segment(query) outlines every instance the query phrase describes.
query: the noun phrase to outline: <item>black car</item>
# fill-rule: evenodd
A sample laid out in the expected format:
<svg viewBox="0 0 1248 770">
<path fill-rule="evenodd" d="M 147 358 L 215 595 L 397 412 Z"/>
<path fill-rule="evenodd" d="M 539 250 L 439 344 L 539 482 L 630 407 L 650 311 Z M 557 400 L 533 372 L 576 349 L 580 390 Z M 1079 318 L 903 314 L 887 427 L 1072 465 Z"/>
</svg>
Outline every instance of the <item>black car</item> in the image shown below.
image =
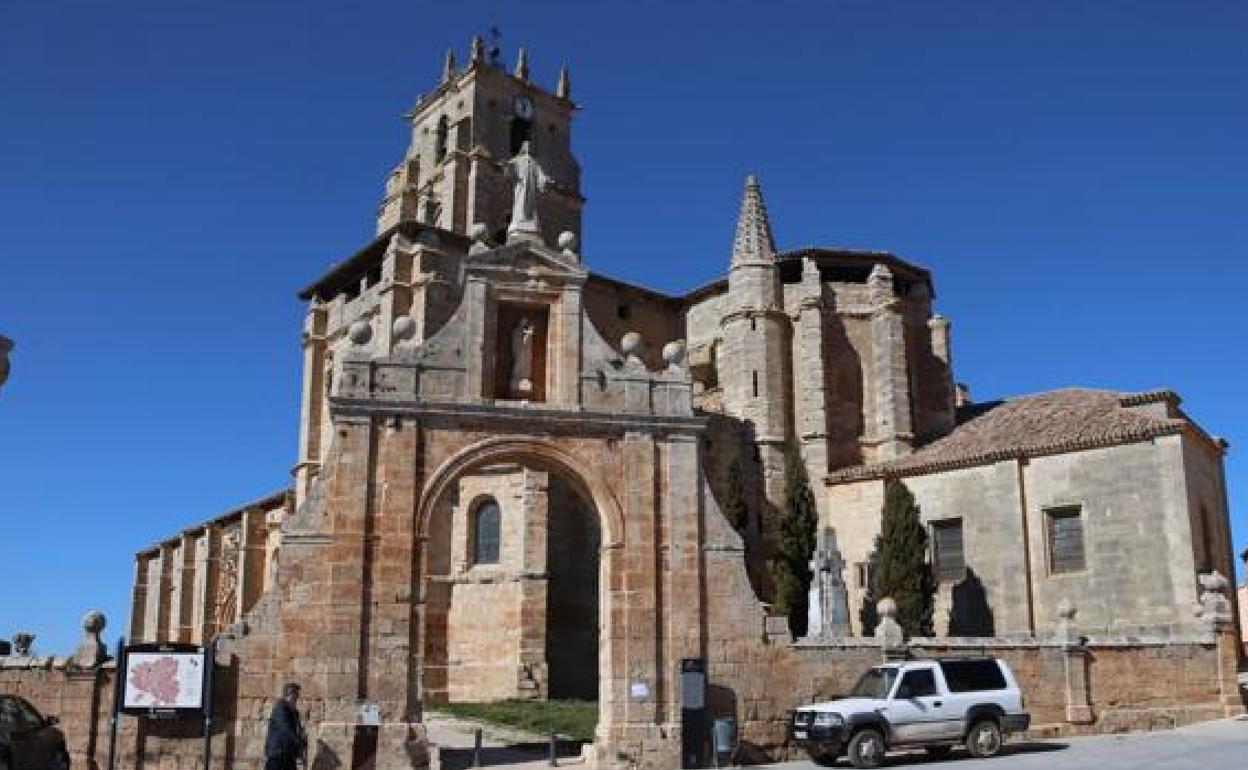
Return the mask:
<svg viewBox="0 0 1248 770">
<path fill-rule="evenodd" d="M 0 693 L 0 770 L 68 770 L 70 763 L 64 735 L 56 726 L 58 722 L 55 716 L 43 717 L 29 702 L 18 696 Z"/>
</svg>

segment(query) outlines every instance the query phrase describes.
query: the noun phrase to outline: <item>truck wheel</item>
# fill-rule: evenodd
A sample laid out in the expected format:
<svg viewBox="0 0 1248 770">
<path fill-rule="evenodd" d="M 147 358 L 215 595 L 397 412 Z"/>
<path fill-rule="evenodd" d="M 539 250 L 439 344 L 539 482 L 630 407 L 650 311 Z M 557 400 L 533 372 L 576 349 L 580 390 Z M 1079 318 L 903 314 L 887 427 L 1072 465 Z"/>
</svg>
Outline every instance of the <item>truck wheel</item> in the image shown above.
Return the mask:
<svg viewBox="0 0 1248 770">
<path fill-rule="evenodd" d="M 872 728 L 865 728 L 854 734 L 847 747 L 847 756 L 855 768 L 876 768 L 880 766 L 883 760 L 885 752 L 885 743 L 883 735 L 879 730 Z"/>
<path fill-rule="evenodd" d="M 994 756 L 1000 751 L 1002 740 L 1000 728 L 996 721 L 992 719 L 982 719 L 973 725 L 967 735 L 966 743 L 968 751 L 972 757 L 983 758 Z"/>
</svg>

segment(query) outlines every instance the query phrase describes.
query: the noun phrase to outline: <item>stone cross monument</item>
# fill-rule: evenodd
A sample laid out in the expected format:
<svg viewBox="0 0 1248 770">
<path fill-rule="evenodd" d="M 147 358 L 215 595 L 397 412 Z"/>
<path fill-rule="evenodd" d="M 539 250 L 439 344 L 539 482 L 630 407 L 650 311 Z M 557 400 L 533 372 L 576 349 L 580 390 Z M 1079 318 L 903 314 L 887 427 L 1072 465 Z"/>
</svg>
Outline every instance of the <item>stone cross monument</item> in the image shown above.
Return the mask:
<svg viewBox="0 0 1248 770">
<path fill-rule="evenodd" d="M 818 533 L 817 546 L 810 562 L 812 576 L 808 604 L 808 637 L 826 637 L 849 636 L 850 632 L 847 590 L 842 576 L 844 563 L 836 544 L 835 529 L 828 527 Z"/>
</svg>

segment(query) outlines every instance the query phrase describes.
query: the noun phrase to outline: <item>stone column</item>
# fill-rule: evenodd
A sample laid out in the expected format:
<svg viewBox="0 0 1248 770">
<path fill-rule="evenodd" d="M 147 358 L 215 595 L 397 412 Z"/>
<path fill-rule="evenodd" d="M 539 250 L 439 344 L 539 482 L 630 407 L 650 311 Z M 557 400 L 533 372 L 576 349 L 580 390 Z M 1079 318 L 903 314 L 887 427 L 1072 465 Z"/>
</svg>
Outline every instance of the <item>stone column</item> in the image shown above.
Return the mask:
<svg viewBox="0 0 1248 770">
<path fill-rule="evenodd" d="M 549 476 L 547 472 L 523 468 L 522 510 L 524 518 L 521 568 L 520 572 L 521 618 L 517 680 L 519 698 L 544 698 L 548 696 L 547 619 L 550 580 L 547 541 L 550 513 Z"/>
<path fill-rule="evenodd" d="M 703 657 L 705 648 L 702 632 L 703 609 L 702 594 L 701 528 L 699 522 L 698 477 L 700 472 L 699 443 L 695 434 L 668 435 L 661 447 L 662 538 L 659 546 L 665 554 L 665 567 L 662 571 L 663 619 L 663 636 L 666 649 L 666 670 L 662 675 L 674 685 L 662 717 L 668 723 L 678 724 L 681 716 L 679 695 L 674 683 L 680 681 L 680 659 L 688 657 Z"/>
<path fill-rule="evenodd" d="M 1217 571 L 1197 576 L 1202 590 L 1199 603 L 1192 608 L 1197 619 L 1213 637 L 1217 668 L 1219 699 L 1226 717 L 1237 716 L 1245 713 L 1245 707 L 1238 680 L 1238 665 L 1240 654 L 1240 641 L 1237 637 L 1231 605 L 1227 593 L 1229 581 Z"/>
<path fill-rule="evenodd" d="M 313 298 L 305 317 L 303 335 L 303 370 L 298 461 L 295 467 L 295 485 L 296 507 L 307 497 L 309 488 L 319 468 L 321 457 L 321 439 L 325 400 L 325 369 L 327 309 L 318 299 Z"/>
<path fill-rule="evenodd" d="M 486 349 L 493 341 L 494 323 L 491 323 L 494 314 L 489 306 L 488 291 L 485 280 L 479 276 L 469 275 L 464 300 L 467 315 L 465 341 L 466 388 L 465 397 L 476 401 L 488 396 L 493 397 L 493 380 L 492 353 Z"/>
<path fill-rule="evenodd" d="M 1058 606 L 1059 619 L 1055 632 L 1055 638 L 1061 646 L 1063 656 L 1064 686 L 1066 709 L 1066 722 L 1074 724 L 1090 724 L 1095 721 L 1090 704 L 1088 671 L 1090 660 L 1090 654 L 1078 633 L 1075 625 L 1076 607 L 1069 599 L 1062 599 Z"/>
<path fill-rule="evenodd" d="M 657 516 L 655 494 L 655 444 L 652 436 L 641 433 L 627 433 L 622 443 L 624 489 L 623 502 L 625 523 L 624 546 L 624 622 L 619 626 L 624 636 L 620 644 L 613 645 L 613 652 L 620 655 L 619 665 L 612 667 L 626 678 L 621 693 L 618 689 L 613 702 L 626 704 L 622 728 L 638 737 L 644 735 L 647 727 L 657 723 L 671 694 L 663 675 L 667 661 L 659 661 L 659 619 L 664 598 L 660 591 L 660 577 L 657 573 Z M 629 697 L 629 685 L 633 683 L 644 685 L 649 694 L 646 698 Z"/>
<path fill-rule="evenodd" d="M 191 533 L 182 533 L 178 547 L 173 552 L 175 560 L 171 572 L 171 584 L 172 590 L 171 603 L 170 634 L 172 640 L 183 642 L 193 641 L 194 625 L 194 595 L 196 572 L 196 538 Z"/>
<path fill-rule="evenodd" d="M 240 525 L 241 529 L 241 538 L 238 568 L 237 599 L 237 613 L 239 620 L 251 608 L 260 597 L 264 589 L 265 555 L 267 535 L 264 511 L 258 508 L 248 508 L 242 513 Z"/>
<path fill-rule="evenodd" d="M 815 482 L 828 471 L 827 447 L 828 439 L 827 396 L 825 390 L 825 364 L 823 346 L 823 289 L 816 263 L 809 258 L 803 261 L 802 292 L 794 337 L 794 375 L 798 381 L 795 390 L 796 431 L 800 441 L 809 476 Z M 818 504 L 824 503 L 824 496 L 817 496 Z"/>
<path fill-rule="evenodd" d="M 882 263 L 875 266 L 868 280 L 872 313 L 870 321 L 871 353 L 868 382 L 872 388 L 866 399 L 867 409 L 866 445 L 876 447 L 876 462 L 892 459 L 909 452 L 913 441 L 913 435 L 903 316 L 901 302 L 894 292 L 892 272 Z"/>
</svg>

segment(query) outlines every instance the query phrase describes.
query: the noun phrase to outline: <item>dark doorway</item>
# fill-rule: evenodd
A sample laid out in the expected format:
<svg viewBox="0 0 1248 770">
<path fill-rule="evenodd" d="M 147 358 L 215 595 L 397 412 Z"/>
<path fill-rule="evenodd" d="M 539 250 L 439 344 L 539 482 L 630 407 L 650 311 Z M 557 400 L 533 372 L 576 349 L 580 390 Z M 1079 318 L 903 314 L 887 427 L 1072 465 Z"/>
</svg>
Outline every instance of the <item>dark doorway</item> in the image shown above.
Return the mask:
<svg viewBox="0 0 1248 770">
<path fill-rule="evenodd" d="M 546 654 L 548 669 L 548 698 L 554 699 L 598 700 L 599 678 L 599 554 L 601 536 L 597 512 L 566 482 L 553 473 L 550 480 L 547 538 L 547 556 L 548 570 Z"/>
</svg>

